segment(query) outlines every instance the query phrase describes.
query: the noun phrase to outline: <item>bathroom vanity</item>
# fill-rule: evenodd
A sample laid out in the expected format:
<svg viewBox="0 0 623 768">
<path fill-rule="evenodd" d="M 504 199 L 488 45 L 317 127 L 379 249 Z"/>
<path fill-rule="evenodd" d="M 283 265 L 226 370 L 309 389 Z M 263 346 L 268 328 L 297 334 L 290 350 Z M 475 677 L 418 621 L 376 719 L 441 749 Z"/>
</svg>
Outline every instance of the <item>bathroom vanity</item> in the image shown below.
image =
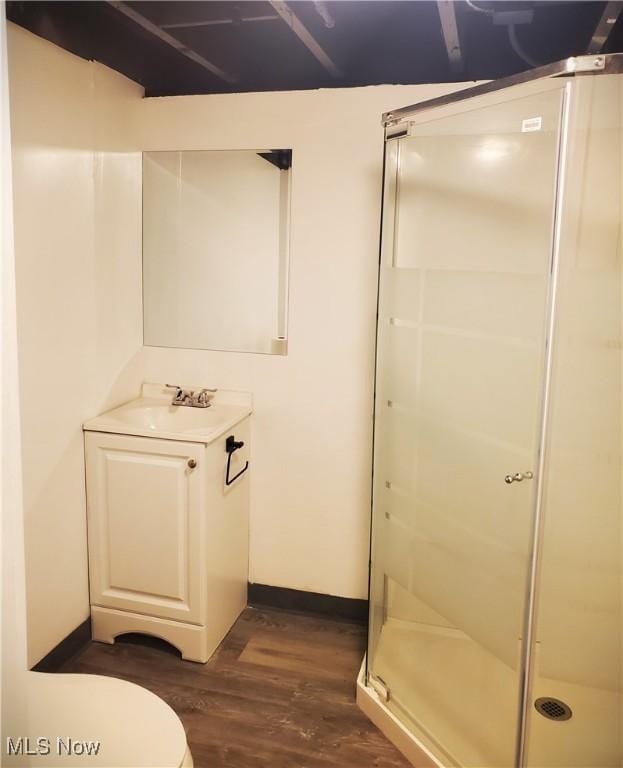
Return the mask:
<svg viewBox="0 0 623 768">
<path fill-rule="evenodd" d="M 119 634 L 137 632 L 161 637 L 179 649 L 185 659 L 206 662 L 245 606 L 247 599 L 248 561 L 249 450 L 251 401 L 247 394 L 219 392 L 210 397 L 210 407 L 186 407 L 172 404 L 172 391 L 161 385 L 143 384 L 142 397 L 84 423 L 91 607 L 93 640 L 112 643 Z"/>
</svg>

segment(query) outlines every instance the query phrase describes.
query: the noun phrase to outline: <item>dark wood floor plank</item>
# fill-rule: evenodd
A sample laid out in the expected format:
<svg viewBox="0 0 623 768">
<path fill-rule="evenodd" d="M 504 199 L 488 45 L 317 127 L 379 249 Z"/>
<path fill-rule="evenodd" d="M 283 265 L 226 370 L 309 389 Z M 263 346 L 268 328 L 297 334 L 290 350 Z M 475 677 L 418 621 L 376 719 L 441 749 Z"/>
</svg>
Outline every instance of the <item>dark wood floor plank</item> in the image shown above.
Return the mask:
<svg viewBox="0 0 623 768">
<path fill-rule="evenodd" d="M 186 662 L 164 644 L 140 638 L 111 645 L 92 643 L 60 671 L 110 675 L 142 685 L 163 698 L 176 711 L 184 723 L 196 768 L 397 768 L 406 768 L 409 764 L 358 709 L 355 702 L 355 680 L 365 649 L 365 629 L 355 623 L 270 609 L 247 608 L 211 660 L 205 665 Z"/>
</svg>

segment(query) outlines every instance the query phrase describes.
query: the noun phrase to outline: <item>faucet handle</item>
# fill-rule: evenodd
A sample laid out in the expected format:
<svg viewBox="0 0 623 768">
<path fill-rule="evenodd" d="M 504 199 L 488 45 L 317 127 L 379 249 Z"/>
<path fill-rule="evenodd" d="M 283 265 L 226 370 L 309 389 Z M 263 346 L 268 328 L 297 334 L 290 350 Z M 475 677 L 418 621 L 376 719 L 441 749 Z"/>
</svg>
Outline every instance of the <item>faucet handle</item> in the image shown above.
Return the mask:
<svg viewBox="0 0 623 768">
<path fill-rule="evenodd" d="M 166 388 L 174 389 L 175 391 L 171 403 L 172 405 L 176 405 L 183 404 L 186 398 L 189 397 L 189 394 L 184 392 L 184 391 L 179 385 L 175 385 L 165 384 Z"/>
<path fill-rule="evenodd" d="M 217 389 L 213 388 L 202 388 L 196 395 L 196 399 L 197 403 L 206 406 L 210 404 L 211 395 L 213 396 Z"/>
</svg>

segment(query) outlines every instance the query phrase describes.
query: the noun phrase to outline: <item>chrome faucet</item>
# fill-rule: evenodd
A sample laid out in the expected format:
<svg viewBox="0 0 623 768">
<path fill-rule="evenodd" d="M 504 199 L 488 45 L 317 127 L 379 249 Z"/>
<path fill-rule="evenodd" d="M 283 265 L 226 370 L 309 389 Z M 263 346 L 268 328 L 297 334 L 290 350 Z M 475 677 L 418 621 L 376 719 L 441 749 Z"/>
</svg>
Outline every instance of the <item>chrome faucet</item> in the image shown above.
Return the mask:
<svg viewBox="0 0 623 768">
<path fill-rule="evenodd" d="M 204 408 L 210 407 L 212 398 L 217 389 L 202 388 L 197 394 L 191 390 L 186 390 L 176 385 L 168 385 L 167 383 L 166 387 L 176 390 L 170 405 Z"/>
</svg>

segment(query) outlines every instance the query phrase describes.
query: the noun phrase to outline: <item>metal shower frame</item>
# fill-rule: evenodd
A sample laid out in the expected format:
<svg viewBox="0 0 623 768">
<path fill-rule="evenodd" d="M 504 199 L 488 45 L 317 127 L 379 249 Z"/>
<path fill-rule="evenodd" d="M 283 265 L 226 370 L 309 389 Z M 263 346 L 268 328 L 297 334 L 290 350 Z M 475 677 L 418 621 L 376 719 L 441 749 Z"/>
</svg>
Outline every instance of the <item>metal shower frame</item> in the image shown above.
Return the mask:
<svg viewBox="0 0 623 768">
<path fill-rule="evenodd" d="M 524 628 L 518 678 L 520 694 L 519 698 L 515 765 L 519 768 L 526 767 L 526 744 L 532 681 L 531 676 L 535 628 L 537 591 L 541 551 L 543 515 L 544 474 L 550 405 L 553 349 L 552 341 L 555 329 L 560 247 L 565 199 L 566 172 L 571 114 L 571 82 L 562 82 L 563 95 L 557 155 L 556 192 L 553 207 L 551 273 L 548 299 L 545 361 L 538 454 L 537 486 L 535 492 L 523 624 Z M 409 123 L 421 120 L 423 113 L 449 110 L 455 115 L 468 100 L 490 95 L 520 86 L 556 79 L 572 81 L 575 77 L 623 74 L 623 54 L 596 54 L 569 58 L 505 78 L 481 84 L 384 113 L 382 118 L 385 134 L 385 150 L 387 142 L 409 135 Z M 370 606 L 374 604 L 372 592 L 373 579 L 370 574 Z M 370 659 L 367 657 L 367 685 L 370 679 L 369 669 Z M 384 152 L 384 179 L 387 153 Z M 379 282 L 380 278 L 381 253 L 379 253 Z M 386 200 L 382 199 L 382 209 L 384 213 Z M 377 347 L 378 343 L 378 311 L 377 307 Z M 430 120 L 437 119 L 436 115 L 430 113 Z M 371 529 L 371 556 L 372 552 L 372 524 Z M 385 198 L 385 180 L 383 186 Z"/>
</svg>

